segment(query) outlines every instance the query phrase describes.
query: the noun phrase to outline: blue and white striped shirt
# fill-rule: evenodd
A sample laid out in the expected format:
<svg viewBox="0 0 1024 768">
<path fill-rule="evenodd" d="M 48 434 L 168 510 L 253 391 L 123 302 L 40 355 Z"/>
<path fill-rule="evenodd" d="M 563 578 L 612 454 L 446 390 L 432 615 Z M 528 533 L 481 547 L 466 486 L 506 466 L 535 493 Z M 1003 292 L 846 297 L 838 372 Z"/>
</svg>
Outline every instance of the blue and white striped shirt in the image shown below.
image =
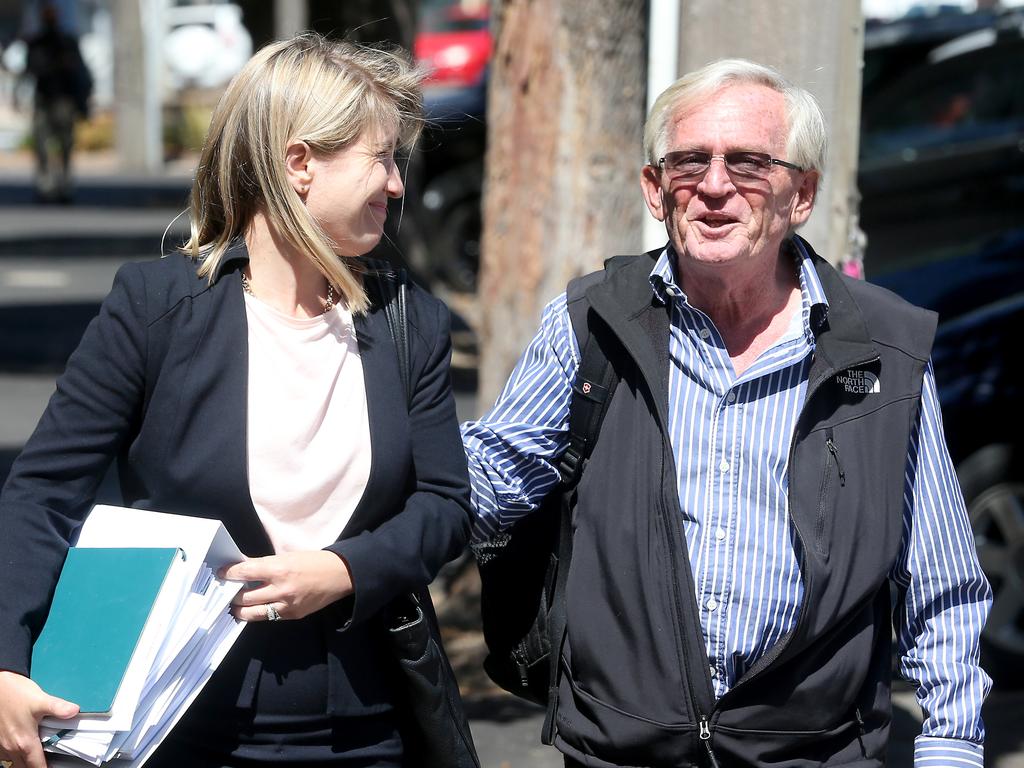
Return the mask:
<svg viewBox="0 0 1024 768">
<path fill-rule="evenodd" d="M 782 337 L 737 378 L 723 339 L 709 317 L 691 305 L 675 280 L 667 248 L 650 275 L 655 298 L 671 306 L 669 399 L 671 440 L 678 474 L 677 484 L 705 643 L 716 695 L 720 697 L 796 623 L 803 587 L 788 515 L 788 448 L 805 395 L 815 340 L 809 322 L 812 305 L 828 304 L 813 266 L 804 253 L 798 255 L 802 308 Z M 903 537 L 899 558 L 891 576 L 899 590 L 897 638 L 902 674 L 918 686 L 918 698 L 926 718 L 915 748 L 916 768 L 943 765 L 982 767 L 984 731 L 979 712 L 991 681 L 978 665 L 978 636 L 992 602 L 989 586 L 979 567 L 964 503 L 944 441 L 932 369 L 927 367 L 921 405 L 908 452 Z M 477 536 L 484 538 L 536 508 L 557 480 L 557 459 L 567 446 L 569 401 L 580 354 L 562 294 L 545 308 L 541 325 L 491 411 L 479 421 L 462 425 L 478 518 Z"/>
</svg>

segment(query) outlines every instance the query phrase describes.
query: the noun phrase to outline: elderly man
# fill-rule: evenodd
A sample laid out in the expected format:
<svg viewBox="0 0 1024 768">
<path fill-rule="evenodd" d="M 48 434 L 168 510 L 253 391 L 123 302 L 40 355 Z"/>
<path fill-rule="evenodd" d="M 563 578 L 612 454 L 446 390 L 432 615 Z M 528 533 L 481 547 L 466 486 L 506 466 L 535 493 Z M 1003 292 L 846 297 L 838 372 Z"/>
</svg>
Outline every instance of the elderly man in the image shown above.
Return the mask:
<svg viewBox="0 0 1024 768">
<path fill-rule="evenodd" d="M 889 725 L 893 620 L 901 674 L 913 682 L 926 717 L 915 751 L 916 766 L 981 766 L 984 733 L 979 711 L 991 682 L 978 665 L 978 637 L 990 604 L 990 590 L 977 562 L 963 501 L 945 445 L 929 356 L 936 318 L 879 288 L 841 276 L 793 233 L 811 214 L 827 146 L 823 118 L 813 98 L 769 68 L 727 59 L 683 77 L 658 98 L 647 121 L 641 185 L 647 208 L 668 230 L 668 246 L 576 281 L 545 309 L 541 326 L 493 409 L 480 421 L 463 425 L 482 537 L 533 511 L 558 480 L 557 463 L 566 446 L 569 405 L 583 338 L 598 340 L 620 380 L 573 500 L 573 552 L 566 585 L 567 629 L 561 655 L 553 739 L 571 766 L 881 766 Z"/>
</svg>

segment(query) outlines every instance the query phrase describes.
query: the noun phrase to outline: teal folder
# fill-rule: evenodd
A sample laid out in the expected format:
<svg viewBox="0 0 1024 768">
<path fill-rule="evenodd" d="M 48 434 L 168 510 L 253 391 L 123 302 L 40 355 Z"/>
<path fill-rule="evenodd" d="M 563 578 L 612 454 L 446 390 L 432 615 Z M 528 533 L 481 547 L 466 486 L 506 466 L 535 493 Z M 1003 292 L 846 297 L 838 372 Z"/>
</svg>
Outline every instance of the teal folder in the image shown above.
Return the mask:
<svg viewBox="0 0 1024 768">
<path fill-rule="evenodd" d="M 31 678 L 48 693 L 78 704 L 82 714 L 105 714 L 109 712 L 161 587 L 179 550 L 175 548 L 71 548 L 60 575 L 48 617 L 32 651 Z"/>
</svg>

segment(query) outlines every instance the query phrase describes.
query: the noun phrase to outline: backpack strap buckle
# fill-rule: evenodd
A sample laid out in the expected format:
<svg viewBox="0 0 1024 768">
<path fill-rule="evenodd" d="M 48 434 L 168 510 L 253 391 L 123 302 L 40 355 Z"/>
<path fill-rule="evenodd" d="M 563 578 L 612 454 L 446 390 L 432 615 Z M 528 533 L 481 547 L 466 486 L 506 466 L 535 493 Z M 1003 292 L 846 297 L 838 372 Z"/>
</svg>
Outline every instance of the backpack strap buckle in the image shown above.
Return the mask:
<svg viewBox="0 0 1024 768">
<path fill-rule="evenodd" d="M 559 462 L 558 469 L 560 481 L 564 486 L 569 487 L 574 486 L 581 473 L 584 460 L 582 447 L 572 443 L 564 452 Z"/>
</svg>

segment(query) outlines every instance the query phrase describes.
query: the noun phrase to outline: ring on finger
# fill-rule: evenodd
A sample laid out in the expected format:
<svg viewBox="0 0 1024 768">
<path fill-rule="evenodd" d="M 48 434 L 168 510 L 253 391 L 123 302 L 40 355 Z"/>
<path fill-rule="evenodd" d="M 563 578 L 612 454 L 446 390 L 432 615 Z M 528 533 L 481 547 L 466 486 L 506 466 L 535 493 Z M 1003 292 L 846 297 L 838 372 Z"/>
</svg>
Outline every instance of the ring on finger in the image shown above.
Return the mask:
<svg viewBox="0 0 1024 768">
<path fill-rule="evenodd" d="M 264 607 L 266 618 L 267 620 L 272 622 L 280 620 L 282 617 L 278 610 L 274 606 L 270 604 L 266 604 Z"/>
</svg>

